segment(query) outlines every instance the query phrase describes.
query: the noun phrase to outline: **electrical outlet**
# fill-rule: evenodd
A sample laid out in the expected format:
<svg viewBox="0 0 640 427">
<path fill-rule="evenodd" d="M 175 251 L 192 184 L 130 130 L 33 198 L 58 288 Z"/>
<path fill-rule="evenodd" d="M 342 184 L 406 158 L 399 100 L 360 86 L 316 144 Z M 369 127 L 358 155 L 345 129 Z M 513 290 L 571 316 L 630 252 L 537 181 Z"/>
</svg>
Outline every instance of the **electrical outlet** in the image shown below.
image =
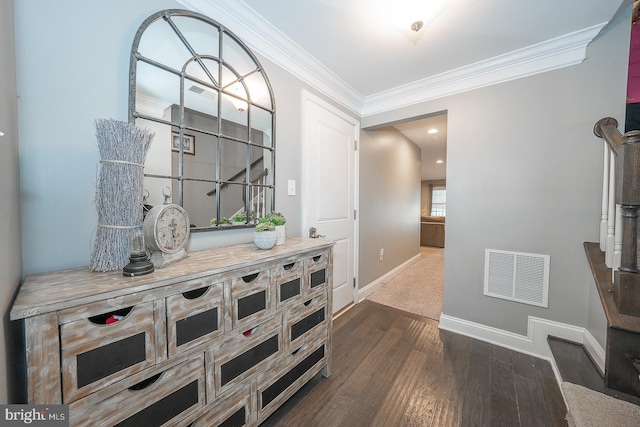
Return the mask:
<svg viewBox="0 0 640 427">
<path fill-rule="evenodd" d="M 381 248 L 379 254 L 379 260 L 382 261 L 383 261 L 384 257 L 384 250 L 385 249 Z"/>
</svg>

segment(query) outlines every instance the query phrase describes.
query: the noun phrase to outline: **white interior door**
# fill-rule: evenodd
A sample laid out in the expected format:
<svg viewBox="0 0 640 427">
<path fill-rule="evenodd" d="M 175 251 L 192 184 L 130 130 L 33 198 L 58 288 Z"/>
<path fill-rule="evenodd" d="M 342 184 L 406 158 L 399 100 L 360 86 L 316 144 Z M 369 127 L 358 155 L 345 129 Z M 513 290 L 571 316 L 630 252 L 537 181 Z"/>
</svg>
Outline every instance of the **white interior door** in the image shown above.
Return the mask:
<svg viewBox="0 0 640 427">
<path fill-rule="evenodd" d="M 310 227 L 315 227 L 318 233 L 335 242 L 333 253 L 333 314 L 353 302 L 355 298 L 356 256 L 356 229 L 355 225 L 356 193 L 356 176 L 357 166 L 356 143 L 359 132 L 359 123 L 336 108 L 305 91 L 303 95 L 303 178 L 303 208 L 304 214 L 303 235 L 308 235 Z"/>
</svg>

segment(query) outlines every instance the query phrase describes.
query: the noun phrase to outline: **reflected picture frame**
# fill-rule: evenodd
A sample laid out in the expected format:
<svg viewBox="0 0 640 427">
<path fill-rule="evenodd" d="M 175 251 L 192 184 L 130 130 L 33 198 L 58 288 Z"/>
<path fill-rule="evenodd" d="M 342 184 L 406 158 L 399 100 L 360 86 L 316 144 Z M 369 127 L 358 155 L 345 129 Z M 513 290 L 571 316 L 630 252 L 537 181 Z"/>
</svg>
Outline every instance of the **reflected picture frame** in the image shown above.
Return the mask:
<svg viewBox="0 0 640 427">
<path fill-rule="evenodd" d="M 195 155 L 195 135 L 184 134 L 182 144 L 183 148 L 183 152 L 186 154 Z M 172 139 L 171 150 L 174 152 L 179 152 L 179 132 L 172 132 Z"/>
</svg>

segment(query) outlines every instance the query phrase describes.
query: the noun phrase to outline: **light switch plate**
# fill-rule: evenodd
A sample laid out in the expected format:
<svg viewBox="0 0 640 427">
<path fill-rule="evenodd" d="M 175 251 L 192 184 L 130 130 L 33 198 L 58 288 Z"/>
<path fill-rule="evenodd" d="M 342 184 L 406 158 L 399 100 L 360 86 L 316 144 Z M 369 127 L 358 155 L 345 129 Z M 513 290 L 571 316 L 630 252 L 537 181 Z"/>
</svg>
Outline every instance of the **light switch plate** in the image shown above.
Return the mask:
<svg viewBox="0 0 640 427">
<path fill-rule="evenodd" d="M 296 194 L 296 182 L 297 181 L 289 179 L 291 180 L 288 180 L 288 196 L 295 196 Z"/>
</svg>

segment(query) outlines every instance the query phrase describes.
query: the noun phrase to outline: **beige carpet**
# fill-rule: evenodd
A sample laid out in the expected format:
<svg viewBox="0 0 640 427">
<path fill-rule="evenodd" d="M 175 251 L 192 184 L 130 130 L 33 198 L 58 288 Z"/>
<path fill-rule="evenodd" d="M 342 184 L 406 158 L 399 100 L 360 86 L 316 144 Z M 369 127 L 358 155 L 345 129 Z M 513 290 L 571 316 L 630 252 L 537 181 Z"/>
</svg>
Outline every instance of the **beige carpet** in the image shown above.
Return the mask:
<svg viewBox="0 0 640 427">
<path fill-rule="evenodd" d="M 372 301 L 433 319 L 438 321 L 442 311 L 444 266 L 444 248 L 421 247 L 421 258 L 406 269 L 386 283 L 367 298 Z"/>
<path fill-rule="evenodd" d="M 572 383 L 562 382 L 562 389 L 568 408 L 568 413 L 567 420 L 570 427 L 636 427 L 640 426 L 640 407 L 629 402 L 623 401 Z"/>
</svg>

